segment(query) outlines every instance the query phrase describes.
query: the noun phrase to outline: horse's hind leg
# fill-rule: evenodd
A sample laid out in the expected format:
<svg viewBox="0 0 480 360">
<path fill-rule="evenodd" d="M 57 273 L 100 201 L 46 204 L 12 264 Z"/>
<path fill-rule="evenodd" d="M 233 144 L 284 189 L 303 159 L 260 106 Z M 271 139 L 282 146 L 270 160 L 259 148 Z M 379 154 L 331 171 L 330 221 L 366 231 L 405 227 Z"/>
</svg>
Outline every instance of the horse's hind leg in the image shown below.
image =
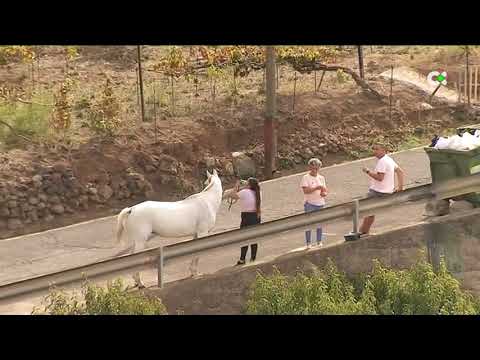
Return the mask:
<svg viewBox="0 0 480 360">
<path fill-rule="evenodd" d="M 199 257 L 195 257 L 194 259 L 193 257 L 189 270 L 190 268 L 191 277 L 194 277 L 199 275 L 198 268 L 199 261 Z M 207 232 L 199 234 L 198 233 L 194 235 L 194 240 L 198 239 L 198 237 L 202 237 L 207 235 L 209 233 Z"/>
<path fill-rule="evenodd" d="M 148 238 L 151 233 L 151 231 L 146 231 L 146 228 L 145 230 L 138 234 L 135 238 L 134 249 L 133 251 L 134 253 L 142 250 L 145 249 Z M 139 288 L 145 288 L 145 285 L 141 279 L 141 272 L 138 272 L 133 275 L 133 278 L 135 282 L 135 286 Z"/>
</svg>

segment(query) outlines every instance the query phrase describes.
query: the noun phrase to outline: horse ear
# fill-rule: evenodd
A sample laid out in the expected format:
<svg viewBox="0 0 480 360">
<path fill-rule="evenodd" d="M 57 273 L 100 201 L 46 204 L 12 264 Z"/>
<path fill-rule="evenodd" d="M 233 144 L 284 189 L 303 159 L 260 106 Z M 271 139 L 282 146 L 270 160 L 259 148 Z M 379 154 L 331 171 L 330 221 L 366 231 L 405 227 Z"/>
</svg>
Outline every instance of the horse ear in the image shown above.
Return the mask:
<svg viewBox="0 0 480 360">
<path fill-rule="evenodd" d="M 218 177 L 218 174 L 215 168 L 213 171 L 213 175 Z"/>
<path fill-rule="evenodd" d="M 208 179 L 210 179 L 212 175 L 213 174 L 210 174 L 208 170 L 206 171 Z"/>
</svg>

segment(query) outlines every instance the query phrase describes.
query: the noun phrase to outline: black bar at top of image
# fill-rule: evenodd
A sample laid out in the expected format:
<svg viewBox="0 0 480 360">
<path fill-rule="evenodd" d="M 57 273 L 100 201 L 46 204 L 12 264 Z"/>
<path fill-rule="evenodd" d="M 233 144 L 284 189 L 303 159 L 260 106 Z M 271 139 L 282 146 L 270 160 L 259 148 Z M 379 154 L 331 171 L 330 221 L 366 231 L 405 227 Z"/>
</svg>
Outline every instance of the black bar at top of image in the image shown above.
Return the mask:
<svg viewBox="0 0 480 360">
<path fill-rule="evenodd" d="M 133 24 L 124 24 L 114 23 L 102 26 L 89 25 L 80 28 L 74 24 L 61 27 L 61 30 L 50 25 L 33 28 L 8 26 L 0 32 L 0 44 L 5 45 L 133 45 L 141 44 L 148 45 L 227 45 L 234 44 L 257 45 L 417 45 L 471 45 L 480 44 L 480 28 L 431 26 L 417 27 L 411 25 L 400 28 L 393 24 L 387 28 L 383 27 L 384 21 L 357 27 L 347 23 L 333 25 L 328 22 L 316 24 L 302 24 L 291 26 L 268 27 L 251 24 L 236 27 L 232 25 L 220 26 L 170 26 L 153 24 L 149 22 L 141 23 L 132 20 Z"/>
</svg>

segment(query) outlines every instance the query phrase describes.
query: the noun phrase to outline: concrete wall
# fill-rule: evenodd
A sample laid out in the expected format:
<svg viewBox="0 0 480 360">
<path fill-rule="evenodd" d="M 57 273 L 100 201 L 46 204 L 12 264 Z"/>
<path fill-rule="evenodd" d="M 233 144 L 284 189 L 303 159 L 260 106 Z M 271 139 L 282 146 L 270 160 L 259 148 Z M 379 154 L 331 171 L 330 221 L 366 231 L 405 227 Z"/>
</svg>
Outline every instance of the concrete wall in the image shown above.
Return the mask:
<svg viewBox="0 0 480 360">
<path fill-rule="evenodd" d="M 369 271 L 372 265 L 372 260 L 377 259 L 387 266 L 399 269 L 411 266 L 420 256 L 424 256 L 436 266 L 440 262 L 441 255 L 445 257 L 449 270 L 461 281 L 464 288 L 480 295 L 480 223 L 478 219 L 480 209 L 477 209 L 436 218 L 432 220 L 351 242 L 307 252 L 303 251 L 282 256 L 269 263 L 261 263 L 245 267 L 228 269 L 196 279 L 189 279 L 167 284 L 164 289 L 151 290 L 153 294 L 160 296 L 167 307 L 170 314 L 180 313 L 189 314 L 242 314 L 249 288 L 259 270 L 264 274 L 271 274 L 275 265 L 282 273 L 293 274 L 299 269 L 308 272 L 317 267 L 324 267 L 328 258 L 332 259 L 340 270 L 350 274 Z"/>
</svg>

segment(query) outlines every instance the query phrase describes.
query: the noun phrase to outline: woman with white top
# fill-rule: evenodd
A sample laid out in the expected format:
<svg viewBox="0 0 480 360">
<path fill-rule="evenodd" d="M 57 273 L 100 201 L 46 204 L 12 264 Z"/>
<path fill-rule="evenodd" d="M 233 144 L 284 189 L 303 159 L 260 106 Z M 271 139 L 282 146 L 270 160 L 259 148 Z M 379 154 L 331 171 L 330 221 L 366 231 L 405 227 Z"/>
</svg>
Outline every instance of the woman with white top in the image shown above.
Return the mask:
<svg viewBox="0 0 480 360">
<path fill-rule="evenodd" d="M 239 200 L 241 211 L 241 221 L 240 228 L 253 225 L 260 224 L 261 220 L 261 199 L 260 188 L 258 180 L 254 178 L 249 178 L 247 187 L 240 190 L 240 181 L 237 181 L 234 194 L 232 194 L 232 198 Z M 241 247 L 241 252 L 240 259 L 237 263 L 237 265 L 244 265 L 246 261 L 246 256 L 248 249 L 248 245 Z M 258 247 L 256 243 L 251 245 L 251 262 L 255 261 Z"/>
</svg>

